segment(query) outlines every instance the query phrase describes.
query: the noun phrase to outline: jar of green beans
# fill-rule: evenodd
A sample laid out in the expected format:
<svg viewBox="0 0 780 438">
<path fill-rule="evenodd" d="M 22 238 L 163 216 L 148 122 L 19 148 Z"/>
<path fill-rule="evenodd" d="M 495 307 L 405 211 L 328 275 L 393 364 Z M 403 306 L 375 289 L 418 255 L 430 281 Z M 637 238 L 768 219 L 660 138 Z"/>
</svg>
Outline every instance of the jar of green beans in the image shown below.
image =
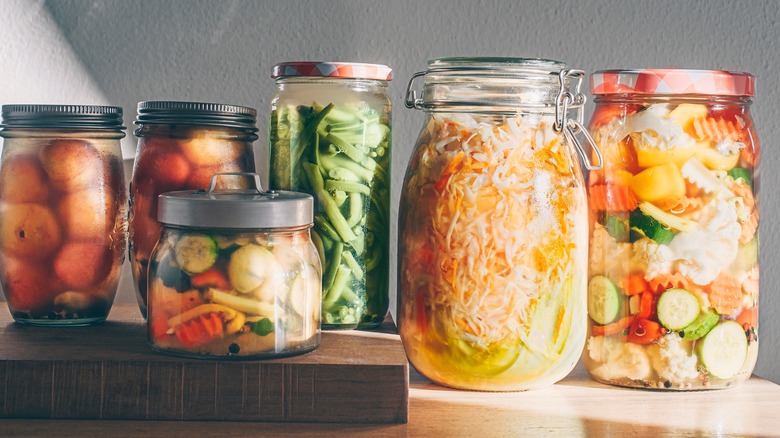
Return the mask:
<svg viewBox="0 0 780 438">
<path fill-rule="evenodd" d="M 315 216 L 312 237 L 323 264 L 323 282 L 322 327 L 329 330 L 378 327 L 387 315 L 389 296 L 389 227 L 391 143 L 391 103 L 387 95 L 387 85 L 391 77 L 391 69 L 385 65 L 337 62 L 287 62 L 274 65 L 273 75 L 278 89 L 271 107 L 270 140 L 270 184 L 272 189 L 300 191 L 312 194 L 315 199 Z"/>
</svg>

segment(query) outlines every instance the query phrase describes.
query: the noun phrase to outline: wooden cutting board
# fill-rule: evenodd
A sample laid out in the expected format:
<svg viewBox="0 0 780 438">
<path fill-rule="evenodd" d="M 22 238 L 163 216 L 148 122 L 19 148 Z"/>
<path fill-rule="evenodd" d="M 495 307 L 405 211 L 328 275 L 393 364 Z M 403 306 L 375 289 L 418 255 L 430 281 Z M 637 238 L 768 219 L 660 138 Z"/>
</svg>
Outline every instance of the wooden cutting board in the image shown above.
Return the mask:
<svg viewBox="0 0 780 438">
<path fill-rule="evenodd" d="M 0 418 L 45 418 L 245 421 L 406 423 L 408 416 L 409 366 L 392 321 L 387 320 L 380 331 L 355 331 L 323 332 L 320 347 L 312 353 L 290 358 L 258 361 L 198 360 L 168 356 L 153 352 L 147 347 L 145 323 L 135 305 L 115 305 L 107 322 L 93 327 L 31 327 L 14 323 L 5 303 L 0 303 Z"/>
</svg>

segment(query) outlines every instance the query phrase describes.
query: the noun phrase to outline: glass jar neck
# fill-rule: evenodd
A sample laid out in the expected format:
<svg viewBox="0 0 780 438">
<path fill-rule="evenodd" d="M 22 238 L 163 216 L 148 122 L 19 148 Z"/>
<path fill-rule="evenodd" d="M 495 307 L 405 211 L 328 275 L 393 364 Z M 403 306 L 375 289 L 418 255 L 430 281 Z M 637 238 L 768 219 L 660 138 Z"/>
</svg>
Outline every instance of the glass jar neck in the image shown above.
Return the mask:
<svg viewBox="0 0 780 438">
<path fill-rule="evenodd" d="M 54 137 L 61 138 L 74 138 L 102 140 L 118 140 L 125 137 L 125 133 L 121 131 L 101 129 L 97 130 L 72 129 L 54 128 L 4 128 L 0 133 L 0 137 L 11 139 L 16 138 L 50 138 Z"/>
<path fill-rule="evenodd" d="M 748 96 L 699 95 L 670 95 L 650 94 L 646 95 L 642 94 L 611 94 L 607 95 L 594 95 L 594 102 L 597 104 L 656 104 L 673 103 L 677 104 L 684 103 L 728 105 L 749 107 L 752 103 L 752 98 Z"/>
<path fill-rule="evenodd" d="M 185 138 L 197 136 L 197 131 L 209 131 L 209 136 L 213 138 L 228 140 L 252 142 L 259 138 L 253 131 L 245 129 L 219 126 L 201 125 L 171 124 L 159 124 L 145 123 L 143 124 L 138 124 L 139 126 L 134 132 L 135 136 L 141 138 L 159 136 Z"/>
<path fill-rule="evenodd" d="M 386 91 L 388 85 L 388 81 L 370 79 L 348 78 L 317 77 L 303 76 L 289 76 L 287 77 L 281 77 L 276 79 L 277 88 L 281 90 L 285 89 L 286 87 L 305 86 L 309 85 L 324 86 L 343 87 L 351 90 L 371 92 L 382 92 Z"/>
</svg>

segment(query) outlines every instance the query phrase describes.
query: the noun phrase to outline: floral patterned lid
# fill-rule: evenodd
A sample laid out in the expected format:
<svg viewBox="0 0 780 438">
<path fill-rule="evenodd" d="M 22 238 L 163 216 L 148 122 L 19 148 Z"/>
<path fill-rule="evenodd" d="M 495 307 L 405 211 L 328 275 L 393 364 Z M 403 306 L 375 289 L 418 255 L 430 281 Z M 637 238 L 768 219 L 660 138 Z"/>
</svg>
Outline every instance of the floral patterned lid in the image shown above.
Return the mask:
<svg viewBox="0 0 780 438">
<path fill-rule="evenodd" d="M 349 62 L 313 62 L 295 61 L 293 62 L 285 62 L 276 64 L 273 68 L 272 78 L 295 76 L 322 77 L 357 79 L 367 79 L 388 81 L 392 79 L 392 69 L 386 65 Z"/>
<path fill-rule="evenodd" d="M 751 73 L 716 70 L 668 69 L 639 69 L 637 70 L 604 70 L 593 73 L 590 80 L 591 92 L 598 95 L 615 94 L 662 94 L 666 95 L 687 94 L 735 96 L 753 96 L 755 92 L 755 78 Z"/>
</svg>

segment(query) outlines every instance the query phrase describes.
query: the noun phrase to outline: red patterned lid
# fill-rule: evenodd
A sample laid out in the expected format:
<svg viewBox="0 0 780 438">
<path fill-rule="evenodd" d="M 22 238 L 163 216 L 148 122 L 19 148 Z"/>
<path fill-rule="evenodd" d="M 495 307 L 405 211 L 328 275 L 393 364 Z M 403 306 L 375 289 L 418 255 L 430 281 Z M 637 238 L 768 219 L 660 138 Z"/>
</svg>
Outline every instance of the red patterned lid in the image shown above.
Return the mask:
<svg viewBox="0 0 780 438">
<path fill-rule="evenodd" d="M 273 68 L 272 78 L 295 76 L 324 77 L 379 80 L 388 81 L 392 79 L 392 69 L 386 65 L 348 62 L 284 62 L 275 65 Z"/>
<path fill-rule="evenodd" d="M 734 96 L 753 96 L 755 92 L 755 78 L 751 73 L 714 70 L 667 69 L 642 69 L 640 70 L 604 70 L 593 73 L 590 78 L 591 92 L 598 95 L 615 94 L 662 94 L 667 95 L 686 94 Z"/>
</svg>

